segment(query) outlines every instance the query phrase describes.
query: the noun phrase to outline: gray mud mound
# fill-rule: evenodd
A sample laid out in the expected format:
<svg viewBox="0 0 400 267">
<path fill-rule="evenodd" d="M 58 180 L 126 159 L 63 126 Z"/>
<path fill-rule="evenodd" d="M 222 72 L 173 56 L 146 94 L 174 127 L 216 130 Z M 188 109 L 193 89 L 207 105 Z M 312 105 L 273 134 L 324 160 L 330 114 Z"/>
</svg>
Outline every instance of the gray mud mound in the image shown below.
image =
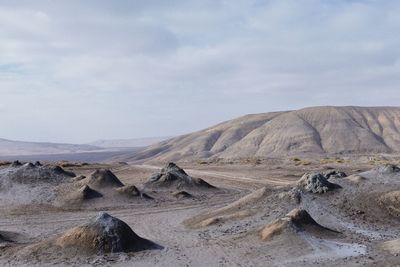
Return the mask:
<svg viewBox="0 0 400 267">
<path fill-rule="evenodd" d="M 327 180 L 325 176 L 320 173 L 307 173 L 303 175 L 303 177 L 298 181 L 297 186 L 305 190 L 306 192 L 317 193 L 319 194 L 334 190 L 335 189 L 341 188 L 341 186 L 337 184 L 332 183 Z"/>
<path fill-rule="evenodd" d="M 135 197 L 147 199 L 152 199 L 154 198 L 150 196 L 145 193 L 141 192 L 135 185 L 126 185 L 122 187 L 120 187 L 115 189 L 119 194 L 130 198 L 137 198 Z"/>
<path fill-rule="evenodd" d="M 20 161 L 16 160 L 15 162 L 14 160 L 10 166 L 11 167 L 17 167 L 22 166 L 22 163 Z"/>
<path fill-rule="evenodd" d="M 78 192 L 82 199 L 84 200 L 96 198 L 102 197 L 102 194 L 91 188 L 87 185 L 84 186 L 78 190 Z"/>
<path fill-rule="evenodd" d="M 125 185 L 109 170 L 107 169 L 99 169 L 92 173 L 87 179 L 87 184 L 96 187 L 121 187 Z"/>
<path fill-rule="evenodd" d="M 174 187 L 176 188 L 193 187 L 206 189 L 217 188 L 212 185 L 199 178 L 195 178 L 190 176 L 182 169 L 172 162 L 170 162 L 163 168 L 162 168 L 160 172 L 152 175 L 149 180 L 145 184 L 145 186 L 156 187 Z"/>
<path fill-rule="evenodd" d="M 193 195 L 185 191 L 178 191 L 171 194 L 178 199 L 193 198 Z"/>
<path fill-rule="evenodd" d="M 43 166 L 40 161 L 37 161 L 33 164 L 36 166 Z"/>
<path fill-rule="evenodd" d="M 140 191 L 136 186 L 132 185 L 127 185 L 116 189 L 116 191 L 124 195 L 132 197 L 139 197 L 141 196 L 141 192 Z"/>
<path fill-rule="evenodd" d="M 341 171 L 335 170 L 330 170 L 323 172 L 323 176 L 324 175 L 326 179 L 335 178 L 343 178 L 347 177 L 346 173 L 345 173 Z"/>
<path fill-rule="evenodd" d="M 288 234 L 294 233 L 302 231 L 306 231 L 314 235 L 333 234 L 338 232 L 322 226 L 315 221 L 306 210 L 302 209 L 295 209 L 290 212 L 284 217 L 266 226 L 259 231 L 259 235 L 262 240 L 267 241 L 272 239 L 276 236 L 283 234 L 283 233 Z"/>
<path fill-rule="evenodd" d="M 66 171 L 61 167 L 59 166 L 55 166 L 53 169 L 55 173 L 62 175 L 69 176 L 69 177 L 73 177 L 77 176 L 72 172 L 68 171 Z M 34 165 L 35 167 L 37 166 L 41 166 L 39 165 Z"/>
<path fill-rule="evenodd" d="M 57 188 L 62 185 L 73 180 L 70 178 L 76 175 L 72 173 L 64 171 L 61 167 L 56 167 L 47 165 L 43 166 L 34 165 L 31 162 L 23 165 L 13 167 L 11 166 L 0 170 L 0 206 L 4 206 L 10 208 L 14 208 L 25 205 L 38 205 L 51 203 L 55 200 L 57 193 Z"/>
<path fill-rule="evenodd" d="M 159 246 L 154 243 L 139 236 L 124 222 L 106 213 L 102 212 L 96 217 L 92 219 L 87 223 L 69 230 L 55 240 L 55 244 L 60 247 L 66 249 L 70 248 L 93 254 L 98 254 L 124 252 L 132 252 L 150 249 L 159 248 Z"/>
<path fill-rule="evenodd" d="M 66 202 L 69 203 L 73 204 L 74 203 L 80 203 L 86 201 L 84 200 L 88 200 L 103 197 L 103 195 L 97 191 L 91 188 L 87 185 L 85 185 L 79 189 L 75 192 L 71 193 L 66 199 Z"/>
<path fill-rule="evenodd" d="M 373 169 L 379 173 L 384 174 L 391 174 L 400 172 L 400 168 L 398 166 L 390 164 L 385 165 L 377 166 Z"/>
<path fill-rule="evenodd" d="M 71 177 L 75 177 L 75 173 L 65 171 L 61 167 L 57 166 L 56 167 L 35 165 L 31 163 L 27 163 L 23 165 L 13 164 L 14 165 L 0 171 L 0 177 L 3 183 L 8 182 L 8 183 L 31 184 L 44 182 L 45 183 L 53 183 L 57 184 L 63 182 Z"/>
<path fill-rule="evenodd" d="M 379 196 L 378 202 L 380 206 L 393 216 L 398 217 L 400 217 L 400 190 L 398 191 L 394 191 L 387 193 L 386 193 L 380 197 Z"/>
</svg>

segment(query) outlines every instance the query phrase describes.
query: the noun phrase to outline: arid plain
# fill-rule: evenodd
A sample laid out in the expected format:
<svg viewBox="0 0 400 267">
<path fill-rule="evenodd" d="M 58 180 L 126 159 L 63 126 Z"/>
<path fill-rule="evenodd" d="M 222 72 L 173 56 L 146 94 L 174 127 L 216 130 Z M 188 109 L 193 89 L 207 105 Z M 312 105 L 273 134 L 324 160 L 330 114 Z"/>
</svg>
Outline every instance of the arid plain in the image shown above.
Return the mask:
<svg viewBox="0 0 400 267">
<path fill-rule="evenodd" d="M 60 183 L 32 181 L 9 185 L 9 194 L 2 193 L 1 222 L 2 244 L 0 260 L 2 265 L 35 265 L 39 266 L 62 265 L 165 266 L 306 266 L 314 265 L 327 266 L 396 266 L 399 262 L 399 242 L 395 241 L 400 235 L 398 225 L 398 195 L 391 198 L 389 194 L 399 188 L 400 173 L 392 169 L 382 169 L 379 160 L 373 161 L 366 157 L 364 162 L 348 158 L 327 158 L 323 160 L 294 158 L 283 160 L 272 160 L 221 162 L 202 162 L 180 165 L 192 177 L 200 177 L 216 189 L 194 185 L 184 186 L 178 182 L 148 186 L 148 179 L 163 167 L 151 165 L 60 163 L 66 171 L 76 173 L 75 177 L 65 176 Z M 105 212 L 127 223 L 136 234 L 155 243 L 157 247 L 132 252 L 104 253 L 97 251 L 74 250 L 53 241 L 70 229 L 86 223 L 100 212 Z M 329 181 L 342 187 L 321 194 L 308 191 L 297 183 L 305 172 L 327 172 L 338 169 L 348 177 L 331 176 Z M 96 171 L 100 169 L 109 169 L 125 185 L 135 185 L 140 193 L 130 191 L 124 195 L 116 192 L 122 185 L 109 184 L 96 181 Z M 26 175 L 38 168 L 53 168 L 53 164 L 48 166 L 2 166 L 2 172 L 12 169 L 25 169 Z M 78 192 L 85 184 L 102 195 L 98 197 Z M 309 222 L 301 213 L 302 209 L 313 218 Z M 395 163 L 396 159 L 385 160 L 383 164 Z M 108 181 L 109 177 L 103 173 L 99 178 Z M 293 211 L 301 212 L 299 216 L 290 217 Z"/>
<path fill-rule="evenodd" d="M 92 158 L 91 162 L 80 161 L 81 154 L 77 153 L 74 161 L 51 161 L 52 155 L 42 161 L 4 161 L 0 165 L 0 266 L 52 266 L 56 265 L 93 266 L 398 266 L 400 262 L 400 175 L 398 145 L 399 108 L 320 107 L 296 111 L 245 116 L 198 132 L 170 139 L 151 146 L 133 151 L 105 152 L 109 157 Z M 47 157 L 31 155 L 32 159 Z"/>
</svg>

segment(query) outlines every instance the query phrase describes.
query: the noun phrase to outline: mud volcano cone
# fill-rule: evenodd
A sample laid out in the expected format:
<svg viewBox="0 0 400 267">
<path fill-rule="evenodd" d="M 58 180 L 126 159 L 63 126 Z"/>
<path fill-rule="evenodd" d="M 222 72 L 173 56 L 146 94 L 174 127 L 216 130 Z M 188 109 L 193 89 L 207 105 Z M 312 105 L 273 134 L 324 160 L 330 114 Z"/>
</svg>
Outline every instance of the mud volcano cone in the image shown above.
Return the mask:
<svg viewBox="0 0 400 267">
<path fill-rule="evenodd" d="M 166 187 L 174 187 L 179 188 L 186 187 L 209 188 L 216 188 L 210 184 L 199 178 L 194 178 L 188 175 L 184 170 L 174 163 L 170 162 L 163 168 L 162 168 L 160 172 L 153 175 L 150 178 L 145 184 L 145 186 Z"/>
<path fill-rule="evenodd" d="M 99 169 L 92 173 L 88 178 L 88 184 L 93 186 L 96 187 L 121 187 L 125 185 L 109 170 L 107 169 Z"/>
<path fill-rule="evenodd" d="M 131 252 L 149 249 L 159 248 L 159 246 L 150 241 L 140 237 L 124 222 L 106 213 L 102 212 L 96 217 L 92 219 L 86 224 L 71 229 L 56 240 L 56 244 L 64 248 L 74 248 L 86 252 L 100 254 L 122 252 Z"/>
<path fill-rule="evenodd" d="M 322 226 L 315 221 L 306 210 L 302 209 L 295 209 L 290 212 L 284 217 L 266 226 L 259 231 L 259 234 L 262 240 L 271 240 L 276 236 L 280 235 L 284 233 L 293 233 L 301 231 L 306 231 L 315 235 L 326 234 L 338 233 L 338 232 Z"/>
<path fill-rule="evenodd" d="M 95 198 L 102 197 L 102 194 L 94 190 L 87 185 L 84 186 L 77 191 L 78 195 L 82 200 L 91 199 Z"/>
<path fill-rule="evenodd" d="M 133 185 L 125 185 L 127 186 L 120 187 L 116 189 L 116 191 L 123 195 L 129 196 L 132 197 L 140 196 L 141 194 L 140 190 L 135 186 Z"/>
<path fill-rule="evenodd" d="M 298 182 L 298 186 L 308 192 L 315 193 L 319 193 L 319 194 L 328 192 L 329 191 L 340 188 L 342 187 L 340 185 L 329 182 L 325 176 L 320 173 L 307 173 L 303 175 L 303 176 Z"/>
<path fill-rule="evenodd" d="M 22 166 L 22 163 L 20 161 L 16 160 L 17 161 L 13 161 L 11 165 L 11 167 L 17 167 Z"/>
</svg>

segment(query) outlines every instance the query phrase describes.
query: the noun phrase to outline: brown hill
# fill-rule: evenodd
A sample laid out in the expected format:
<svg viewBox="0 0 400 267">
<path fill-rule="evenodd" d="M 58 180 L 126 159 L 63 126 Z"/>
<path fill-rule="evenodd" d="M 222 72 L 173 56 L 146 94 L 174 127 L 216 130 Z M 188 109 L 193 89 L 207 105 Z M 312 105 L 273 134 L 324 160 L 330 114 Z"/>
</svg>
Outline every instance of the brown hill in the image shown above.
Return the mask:
<svg viewBox="0 0 400 267">
<path fill-rule="evenodd" d="M 167 140 L 151 146 L 135 154 L 125 155 L 123 160 L 138 161 L 146 161 L 150 160 L 165 161 L 187 160 L 216 157 L 225 159 L 255 157 L 283 156 L 292 155 L 316 154 L 357 153 L 369 153 L 380 152 L 391 153 L 400 152 L 400 107 L 314 107 L 291 111 L 248 115 L 196 132 Z"/>
</svg>

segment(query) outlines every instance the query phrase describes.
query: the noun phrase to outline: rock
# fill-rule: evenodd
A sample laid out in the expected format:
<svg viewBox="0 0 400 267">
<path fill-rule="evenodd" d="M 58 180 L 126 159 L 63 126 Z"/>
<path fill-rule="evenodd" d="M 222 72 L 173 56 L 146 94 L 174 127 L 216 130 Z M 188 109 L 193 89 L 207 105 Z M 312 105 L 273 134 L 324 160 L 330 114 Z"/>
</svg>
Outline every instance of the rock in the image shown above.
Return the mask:
<svg viewBox="0 0 400 267">
<path fill-rule="evenodd" d="M 387 164 L 385 165 L 377 166 L 373 169 L 376 171 L 383 174 L 391 174 L 400 172 L 400 168 L 398 166 L 391 164 Z"/>
<path fill-rule="evenodd" d="M 341 186 L 340 185 L 329 182 L 322 174 L 318 173 L 307 173 L 303 175 L 303 177 L 298 181 L 297 185 L 301 188 L 308 192 L 321 194 L 336 189 L 341 188 Z"/>
<path fill-rule="evenodd" d="M 333 170 L 330 170 L 323 172 L 323 176 L 324 175 L 326 179 L 335 178 L 342 178 L 347 177 L 346 173 L 342 172 L 343 171 Z"/>
<path fill-rule="evenodd" d="M 126 223 L 102 211 L 98 216 L 92 219 L 87 223 L 69 230 L 56 240 L 56 244 L 62 248 L 74 248 L 84 252 L 98 254 L 124 252 L 134 252 L 148 249 L 161 248 L 158 245 L 137 235 Z"/>
</svg>

